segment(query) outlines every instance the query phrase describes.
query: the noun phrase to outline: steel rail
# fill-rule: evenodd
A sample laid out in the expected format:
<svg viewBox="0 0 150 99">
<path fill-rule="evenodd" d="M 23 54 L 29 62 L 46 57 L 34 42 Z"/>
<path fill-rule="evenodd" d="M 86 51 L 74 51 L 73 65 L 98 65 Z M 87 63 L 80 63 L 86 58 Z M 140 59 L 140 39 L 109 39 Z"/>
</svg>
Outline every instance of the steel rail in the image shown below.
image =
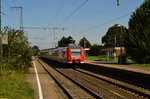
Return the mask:
<svg viewBox="0 0 150 99">
<path fill-rule="evenodd" d="M 69 99 L 73 99 L 73 98 L 69 93 L 59 82 L 58 80 L 57 82 L 57 80 L 45 67 L 39 60 L 40 59 L 37 59 L 38 61 L 44 69 L 53 79 L 56 83 L 63 91 L 67 96 Z"/>
<path fill-rule="evenodd" d="M 89 89 L 83 86 L 83 85 L 76 81 L 71 78 L 65 74 L 53 67 L 51 67 L 61 74 L 73 82 L 81 88 L 90 94 L 95 98 L 98 99 L 102 99 L 102 97 L 101 97 Z"/>
<path fill-rule="evenodd" d="M 92 96 L 97 99 L 102 99 L 102 97 L 100 97 L 100 96 L 89 89 L 83 86 L 83 85 L 72 79 L 68 76 L 58 70 L 52 66 L 51 65 L 52 68 L 65 77 L 71 81 L 82 89 L 86 92 Z M 71 96 L 70 99 L 74 98 L 73 97 L 66 91 L 67 90 L 63 88 L 63 91 L 64 89 L 66 93 L 70 95 L 68 96 Z M 62 87 L 64 86 L 61 86 L 61 83 L 60 86 Z M 45 66 L 44 69 L 46 69 Z M 46 70 L 46 71 L 50 72 L 47 70 Z M 58 80 L 57 82 L 59 83 Z M 39 60 L 38 59 L 38 61 L 39 61 Z M 42 64 L 42 66 L 43 66 L 43 65 Z M 55 79 L 55 78 L 54 77 L 54 79 Z"/>
<path fill-rule="evenodd" d="M 95 75 L 77 69 L 72 69 L 79 72 L 90 76 L 103 81 L 102 80 L 113 85 L 120 87 L 120 88 L 123 88 L 124 90 L 131 91 L 131 92 L 139 95 L 145 97 L 145 98 L 150 98 L 150 91 L 146 93 L 146 92 L 144 93 L 143 91 L 138 90 L 134 89 L 132 87 L 130 88 L 121 84 L 118 84 L 118 83 L 111 81 L 101 77 L 95 76 Z M 139 89 L 142 89 L 142 88 L 138 87 Z M 87 71 L 86 69 L 85 71 Z M 124 84 L 125 82 L 123 82 Z M 131 86 L 133 86 L 132 84 Z M 112 78 L 111 78 L 112 79 Z M 121 81 L 122 82 L 122 81 Z M 134 86 L 135 87 L 135 86 Z M 136 86 L 137 87 L 137 86 Z"/>
</svg>

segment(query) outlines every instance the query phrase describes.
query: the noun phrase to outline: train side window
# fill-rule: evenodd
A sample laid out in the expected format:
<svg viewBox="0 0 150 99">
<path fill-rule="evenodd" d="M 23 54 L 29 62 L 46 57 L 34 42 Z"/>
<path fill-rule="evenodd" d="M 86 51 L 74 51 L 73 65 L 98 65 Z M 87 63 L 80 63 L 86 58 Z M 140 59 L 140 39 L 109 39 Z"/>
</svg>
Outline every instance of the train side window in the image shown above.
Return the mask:
<svg viewBox="0 0 150 99">
<path fill-rule="evenodd" d="M 63 52 L 63 57 L 64 57 L 66 53 L 65 52 L 64 50 Z"/>
</svg>

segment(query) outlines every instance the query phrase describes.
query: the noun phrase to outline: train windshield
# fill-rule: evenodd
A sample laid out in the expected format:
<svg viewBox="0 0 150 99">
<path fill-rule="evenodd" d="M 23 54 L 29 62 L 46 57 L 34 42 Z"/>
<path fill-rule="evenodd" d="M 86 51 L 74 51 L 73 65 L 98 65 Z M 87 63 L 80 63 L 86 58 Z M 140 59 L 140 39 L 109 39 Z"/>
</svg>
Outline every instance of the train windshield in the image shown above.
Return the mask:
<svg viewBox="0 0 150 99">
<path fill-rule="evenodd" d="M 80 57 L 80 52 L 74 51 L 72 53 L 72 57 Z"/>
<path fill-rule="evenodd" d="M 72 57 L 80 57 L 81 53 L 81 49 L 80 46 L 77 46 L 73 44 L 71 45 L 69 45 L 71 49 Z"/>
</svg>

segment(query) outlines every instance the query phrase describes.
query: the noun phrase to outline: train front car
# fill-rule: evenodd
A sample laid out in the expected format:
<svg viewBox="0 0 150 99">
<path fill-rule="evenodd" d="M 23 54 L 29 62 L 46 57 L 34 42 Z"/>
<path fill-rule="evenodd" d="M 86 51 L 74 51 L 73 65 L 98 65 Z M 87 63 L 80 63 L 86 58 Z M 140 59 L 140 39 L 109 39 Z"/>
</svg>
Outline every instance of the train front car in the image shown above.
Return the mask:
<svg viewBox="0 0 150 99">
<path fill-rule="evenodd" d="M 83 47 L 72 44 L 68 46 L 67 51 L 67 57 L 68 63 L 78 64 L 83 63 L 84 63 L 84 48 Z"/>
</svg>

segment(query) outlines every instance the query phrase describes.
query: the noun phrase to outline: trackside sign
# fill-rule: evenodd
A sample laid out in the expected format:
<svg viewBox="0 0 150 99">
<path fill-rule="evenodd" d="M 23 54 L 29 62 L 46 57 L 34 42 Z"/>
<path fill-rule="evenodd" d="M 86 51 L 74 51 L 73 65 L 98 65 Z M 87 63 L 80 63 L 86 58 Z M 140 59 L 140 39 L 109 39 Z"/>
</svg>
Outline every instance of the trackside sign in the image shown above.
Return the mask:
<svg viewBox="0 0 150 99">
<path fill-rule="evenodd" d="M 5 45 L 9 44 L 8 43 L 8 35 L 6 34 L 0 37 L 0 44 Z"/>
</svg>

